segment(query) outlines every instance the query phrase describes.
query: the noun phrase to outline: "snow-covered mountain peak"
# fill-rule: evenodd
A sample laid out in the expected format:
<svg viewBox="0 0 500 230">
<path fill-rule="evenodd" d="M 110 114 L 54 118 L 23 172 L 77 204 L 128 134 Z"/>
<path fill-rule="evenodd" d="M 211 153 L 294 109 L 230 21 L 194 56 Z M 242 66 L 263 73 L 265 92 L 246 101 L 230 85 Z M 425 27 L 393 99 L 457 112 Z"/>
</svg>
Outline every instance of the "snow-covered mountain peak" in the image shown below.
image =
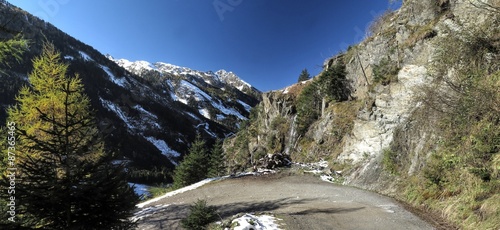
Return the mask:
<svg viewBox="0 0 500 230">
<path fill-rule="evenodd" d="M 247 87 L 252 90 L 252 86 L 251 85 L 240 78 L 235 74 L 233 72 L 224 70 L 225 69 L 220 69 L 222 70 L 218 70 L 215 74 L 223 81 L 227 84 L 233 85 L 241 91 L 246 87 Z"/>
<path fill-rule="evenodd" d="M 146 71 L 156 71 L 162 74 L 170 74 L 180 76 L 187 76 L 196 77 L 205 82 L 214 86 L 229 85 L 234 87 L 243 92 L 252 92 L 256 94 L 260 94 L 260 92 L 251 85 L 243 80 L 234 73 L 233 72 L 222 69 L 215 72 L 211 71 L 203 71 L 195 70 L 185 67 L 178 66 L 173 64 L 162 62 L 157 62 L 153 64 L 149 62 L 145 61 L 130 61 L 126 59 L 115 59 L 111 56 L 107 55 L 108 59 L 112 60 L 120 66 L 126 69 L 135 74 L 140 75 Z"/>
<path fill-rule="evenodd" d="M 135 74 L 140 75 L 142 71 L 146 70 L 149 71 L 153 70 L 157 70 L 157 68 L 152 64 L 146 61 L 141 60 L 132 62 L 126 59 L 115 59 L 110 55 L 106 55 L 107 58 L 116 63 L 120 66 Z"/>
<path fill-rule="evenodd" d="M 107 58 L 130 72 L 135 74 L 149 81 L 165 94 L 170 95 L 171 100 L 179 102 L 190 107 L 206 118 L 221 124 L 232 130 L 236 130 L 240 122 L 247 119 L 252 106 L 256 105 L 260 99 L 261 92 L 256 89 L 232 72 L 224 70 L 212 71 L 200 71 L 163 62 L 152 63 L 145 61 L 130 61 L 126 59 L 115 59 L 108 55 Z"/>
<path fill-rule="evenodd" d="M 185 67 L 178 66 L 173 64 L 161 62 L 157 62 L 153 65 L 156 66 L 157 70 L 162 73 L 168 73 L 176 75 L 185 75 L 187 74 L 196 75 L 202 72 L 200 71 L 192 70 L 192 69 Z"/>
</svg>

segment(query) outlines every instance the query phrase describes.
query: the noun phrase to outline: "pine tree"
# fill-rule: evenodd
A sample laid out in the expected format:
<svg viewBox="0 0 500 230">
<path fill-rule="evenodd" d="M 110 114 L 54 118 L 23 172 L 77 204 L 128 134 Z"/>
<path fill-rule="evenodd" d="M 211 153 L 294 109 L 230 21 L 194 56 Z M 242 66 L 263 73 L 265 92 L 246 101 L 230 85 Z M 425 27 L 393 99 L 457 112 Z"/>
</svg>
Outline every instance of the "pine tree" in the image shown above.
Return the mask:
<svg viewBox="0 0 500 230">
<path fill-rule="evenodd" d="M 308 69 L 304 69 L 304 71 L 303 69 L 300 75 L 299 74 L 298 82 L 306 81 L 310 79 L 310 75 L 307 70 Z"/>
<path fill-rule="evenodd" d="M 297 100 L 297 131 L 299 135 L 304 135 L 309 127 L 320 115 L 320 111 L 321 95 L 318 94 L 319 91 L 318 88 L 319 87 L 317 81 L 313 81 L 302 90 Z"/>
<path fill-rule="evenodd" d="M 16 61 L 20 61 L 22 59 L 22 55 L 27 48 L 28 46 L 28 42 L 19 35 L 18 35 L 14 37 L 14 38 L 6 40 L 0 41 L 0 64 L 8 66 L 8 61 L 12 61 L 12 59 Z"/>
<path fill-rule="evenodd" d="M 328 103 L 332 101 L 340 102 L 348 100 L 351 95 L 351 87 L 346 77 L 345 65 L 344 65 L 342 60 L 338 60 L 334 65 L 322 73 L 303 89 L 297 100 L 297 130 L 300 135 L 304 135 L 307 131 L 310 125 L 320 117 L 324 115 L 324 111 Z"/>
<path fill-rule="evenodd" d="M 215 206 L 209 206 L 205 200 L 199 200 L 189 207 L 190 211 L 189 215 L 185 219 L 181 220 L 181 224 L 185 229 L 194 230 L 203 230 L 207 229 L 207 225 L 217 220 L 217 214 Z"/>
<path fill-rule="evenodd" d="M 224 155 L 223 149 L 222 148 L 222 144 L 221 140 L 218 139 L 212 147 L 210 154 L 210 167 L 208 171 L 208 177 L 219 177 L 225 174 Z"/>
<path fill-rule="evenodd" d="M 42 55 L 33 60 L 34 67 L 29 76 L 31 87 L 22 88 L 17 98 L 18 106 L 8 109 L 8 121 L 16 124 L 17 179 L 16 188 L 16 199 L 23 202 L 18 207 L 20 212 L 19 221 L 30 220 L 23 223 L 24 227 L 51 229 L 126 229 L 134 226 L 129 220 L 138 198 L 126 182 L 123 167 L 111 164 L 112 156 L 104 150 L 104 143 L 97 128 L 95 119 L 91 112 L 90 101 L 83 91 L 83 86 L 79 77 L 66 77 L 67 65 L 61 63 L 60 55 L 51 44 L 45 44 Z M 8 178 L 4 176 L 1 181 L 2 185 L 9 184 Z"/>
<path fill-rule="evenodd" d="M 318 93 L 324 97 L 328 97 L 338 102 L 345 101 L 349 99 L 351 92 L 351 88 L 349 83 L 346 78 L 347 72 L 346 74 L 345 66 L 342 59 L 340 59 L 332 66 L 318 77 L 318 88 L 319 92 Z"/>
<path fill-rule="evenodd" d="M 189 153 L 184 159 L 176 168 L 174 172 L 174 188 L 180 188 L 197 182 L 206 178 L 208 173 L 208 169 L 207 165 L 208 161 L 208 156 L 207 152 L 205 148 L 205 140 L 204 142 L 198 134 L 191 147 L 189 149 Z"/>
</svg>

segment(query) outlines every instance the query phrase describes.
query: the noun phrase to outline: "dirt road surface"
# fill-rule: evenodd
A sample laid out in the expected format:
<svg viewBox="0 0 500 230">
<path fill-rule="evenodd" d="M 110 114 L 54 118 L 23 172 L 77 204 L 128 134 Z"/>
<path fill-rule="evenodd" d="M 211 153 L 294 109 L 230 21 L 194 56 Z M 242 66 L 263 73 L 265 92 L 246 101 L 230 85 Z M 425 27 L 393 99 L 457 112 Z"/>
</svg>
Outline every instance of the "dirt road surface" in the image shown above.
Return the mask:
<svg viewBox="0 0 500 230">
<path fill-rule="evenodd" d="M 297 175 L 287 176 L 279 175 L 255 176 L 250 176 L 213 182 L 197 189 L 160 200 L 145 207 L 154 210 L 154 214 L 148 216 L 139 221 L 139 229 L 143 230 L 162 229 L 181 229 L 179 221 L 187 216 L 189 205 L 200 199 L 205 199 L 209 205 L 215 205 L 222 218 L 227 218 L 239 213 L 262 212 L 272 213 L 281 219 L 281 229 L 294 230 L 322 230 L 345 229 L 433 229 L 432 226 L 406 210 L 393 199 L 374 193 L 350 187 L 337 185 L 322 181 L 317 177 L 309 175 Z"/>
</svg>

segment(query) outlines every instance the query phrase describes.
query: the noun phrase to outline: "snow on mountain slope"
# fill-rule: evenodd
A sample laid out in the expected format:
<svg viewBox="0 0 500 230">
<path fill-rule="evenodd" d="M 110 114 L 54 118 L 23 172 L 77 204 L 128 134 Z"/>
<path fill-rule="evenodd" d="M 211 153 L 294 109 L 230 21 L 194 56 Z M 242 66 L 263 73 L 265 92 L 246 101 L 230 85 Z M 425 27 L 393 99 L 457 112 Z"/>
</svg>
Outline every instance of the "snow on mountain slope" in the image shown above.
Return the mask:
<svg viewBox="0 0 500 230">
<path fill-rule="evenodd" d="M 152 70 L 157 71 L 163 74 L 184 75 L 190 75 L 198 77 L 204 80 L 208 84 L 215 86 L 221 85 L 221 83 L 232 86 L 238 89 L 243 92 L 246 89 L 250 91 L 260 92 L 251 85 L 240 78 L 232 72 L 228 71 L 222 69 L 215 72 L 209 71 L 205 72 L 191 69 L 186 67 L 182 67 L 175 65 L 167 63 L 161 62 L 157 62 L 153 64 L 146 61 L 135 61 L 133 62 L 126 59 L 115 59 L 111 56 L 107 55 L 108 58 L 116 63 L 120 66 L 126 69 L 135 74 L 140 75 L 145 71 L 150 71 Z"/>
<path fill-rule="evenodd" d="M 79 51 L 79 53 L 84 60 L 89 61 L 94 61 L 88 54 L 82 51 Z"/>
<path fill-rule="evenodd" d="M 120 78 L 117 78 L 111 71 L 108 67 L 101 65 L 100 66 L 108 75 L 114 83 L 124 88 L 126 88 L 129 84 L 125 78 L 124 77 Z"/>
<path fill-rule="evenodd" d="M 215 73 L 215 74 L 221 78 L 224 82 L 235 87 L 241 91 L 243 91 L 245 88 L 252 89 L 252 86 L 248 83 L 239 78 L 237 75 L 232 72 L 228 72 L 225 70 L 220 70 Z"/>
<path fill-rule="evenodd" d="M 209 71 L 205 72 L 162 62 L 157 62 L 153 64 L 146 61 L 137 61 L 133 62 L 126 59 L 115 59 L 107 54 L 108 59 L 131 72 L 159 85 L 162 89 L 164 93 L 169 94 L 171 99 L 179 102 L 192 108 L 202 116 L 224 125 L 235 131 L 239 126 L 240 121 L 247 120 L 250 110 L 260 99 L 260 92 L 254 88 L 248 83 L 240 79 L 235 73 L 224 70 L 220 70 L 216 72 Z M 121 82 L 114 82 L 120 85 Z"/>
<path fill-rule="evenodd" d="M 212 97 L 199 88 L 193 84 L 185 80 L 181 80 L 178 91 L 180 95 L 184 96 L 193 97 L 197 101 L 213 100 L 212 99 Z"/>
<path fill-rule="evenodd" d="M 139 74 L 138 75 L 144 70 L 152 70 L 156 69 L 156 67 L 149 63 L 145 61 L 140 61 L 132 62 L 125 59 L 121 59 L 115 60 L 111 58 L 108 56 L 112 61 L 114 61 L 120 66 L 126 69 L 135 74 Z"/>
<path fill-rule="evenodd" d="M 159 149 L 161 150 L 162 154 L 170 158 L 171 160 L 171 157 L 180 157 L 181 155 L 180 153 L 170 148 L 167 143 L 163 140 L 159 140 L 153 137 L 145 137 L 145 138 Z"/>
</svg>

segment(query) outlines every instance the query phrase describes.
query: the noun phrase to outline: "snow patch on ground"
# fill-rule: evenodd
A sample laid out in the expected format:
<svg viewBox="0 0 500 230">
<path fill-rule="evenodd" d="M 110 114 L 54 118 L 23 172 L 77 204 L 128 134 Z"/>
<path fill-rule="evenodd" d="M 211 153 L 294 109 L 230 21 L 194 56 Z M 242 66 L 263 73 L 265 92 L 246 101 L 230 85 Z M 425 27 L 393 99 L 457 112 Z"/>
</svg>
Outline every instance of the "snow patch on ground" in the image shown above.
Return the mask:
<svg viewBox="0 0 500 230">
<path fill-rule="evenodd" d="M 211 131 L 208 123 L 203 123 L 199 124 L 195 127 L 197 128 L 201 128 L 199 127 L 204 126 L 205 131 L 212 136 L 216 138 L 217 138 L 217 135 Z"/>
<path fill-rule="evenodd" d="M 101 98 L 99 98 L 102 104 L 106 109 L 115 113 L 121 120 L 125 122 L 129 130 L 137 130 L 144 131 L 148 129 L 155 128 L 159 130 L 163 129 L 157 121 L 158 117 L 150 112 L 146 110 L 142 107 L 138 105 L 134 106 L 133 108 L 142 114 L 140 119 L 135 119 L 126 115 L 129 114 L 129 110 L 126 106 L 123 110 L 119 106 L 112 102 Z"/>
<path fill-rule="evenodd" d="M 99 98 L 103 106 L 107 108 L 108 110 L 112 111 L 116 114 L 117 114 L 120 119 L 125 123 L 130 130 L 133 130 L 134 128 L 131 124 L 130 120 L 126 115 L 126 113 L 119 108 L 120 107 L 110 101 L 104 100 L 106 99 Z"/>
<path fill-rule="evenodd" d="M 200 108 L 199 113 L 205 117 L 205 118 L 210 119 L 210 115 L 207 109 L 205 108 L 202 109 L 201 110 Z"/>
<path fill-rule="evenodd" d="M 188 105 L 188 100 L 189 95 L 192 95 L 196 101 L 209 101 L 213 107 L 217 109 L 226 115 L 233 115 L 243 120 L 247 120 L 248 119 L 241 114 L 236 109 L 227 107 L 219 101 L 214 99 L 214 98 L 193 84 L 187 81 L 183 80 L 180 83 L 180 87 L 184 90 L 183 94 L 185 95 L 182 99 L 181 96 L 176 96 L 177 100 L 182 103 Z M 211 119 L 207 110 L 207 108 L 200 109 L 200 114 L 209 119 Z M 243 105 L 248 112 L 252 107 L 247 104 L 241 101 L 238 102 Z"/>
<path fill-rule="evenodd" d="M 194 93 L 195 99 L 197 101 L 212 100 L 212 97 L 196 86 L 189 82 L 184 80 L 181 80 L 180 84 L 181 86 L 182 87 Z"/>
<path fill-rule="evenodd" d="M 221 177 L 210 178 L 203 180 L 191 185 L 169 192 L 163 195 L 143 202 L 136 205 L 140 210 L 134 214 L 131 218 L 132 221 L 136 221 L 141 220 L 156 213 L 169 206 L 170 204 L 157 205 L 148 207 L 144 207 L 152 203 L 157 202 L 165 198 L 170 197 L 192 190 L 196 189 L 204 185 L 214 181 L 223 180 L 229 178 L 236 178 L 245 176 L 266 174 L 269 173 L 274 173 L 277 171 L 271 170 L 260 170 L 257 172 L 244 172 L 232 175 L 225 176 Z M 260 216 L 255 218 L 264 226 L 273 226 L 274 218 L 272 223 L 270 218 L 264 216 Z M 274 228 L 256 228 L 259 229 L 277 229 L 279 228 Z"/>
<path fill-rule="evenodd" d="M 312 173 L 316 175 L 319 174 L 321 179 L 322 180 L 326 182 L 333 183 L 340 183 L 343 181 L 342 176 L 342 171 L 333 171 L 329 168 L 329 164 L 326 160 L 321 160 L 321 161 L 314 163 L 295 163 L 295 165 L 297 165 L 303 169 L 304 169 L 304 172 L 308 173 Z"/>
<path fill-rule="evenodd" d="M 331 177 L 333 176 L 327 175 L 322 175 L 320 176 L 321 180 L 322 180 L 326 182 L 335 183 L 335 178 Z"/>
<path fill-rule="evenodd" d="M 166 83 L 168 86 L 170 94 L 170 96 L 174 101 L 178 101 L 179 99 L 175 93 L 175 89 L 174 85 L 173 85 L 171 80 L 166 80 Z"/>
<path fill-rule="evenodd" d="M 198 117 L 195 115 L 191 113 L 187 112 L 185 114 L 189 115 L 191 117 L 196 120 L 200 121 L 199 117 Z"/>
<path fill-rule="evenodd" d="M 142 107 L 140 105 L 136 105 L 135 107 L 134 105 L 134 109 L 135 109 L 141 112 L 142 113 L 147 115 L 152 118 L 157 119 L 158 119 L 158 117 L 150 112 L 146 110 Z"/>
<path fill-rule="evenodd" d="M 182 98 L 177 98 L 178 101 L 186 105 L 188 104 L 187 100 Z"/>
<path fill-rule="evenodd" d="M 236 230 L 280 230 L 279 226 L 275 223 L 278 219 L 274 217 L 267 215 L 262 215 L 258 216 L 250 214 L 246 213 L 248 214 L 245 214 L 241 217 L 233 220 L 232 223 L 237 223 L 237 226 L 233 229 Z"/>
<path fill-rule="evenodd" d="M 224 115 L 218 114 L 216 116 L 216 120 L 221 121 L 225 119 L 226 117 Z"/>
<path fill-rule="evenodd" d="M 155 202 L 167 197 L 169 197 L 189 191 L 195 189 L 213 181 L 219 180 L 229 177 L 227 176 L 225 177 L 209 178 L 196 183 L 179 189 L 171 192 L 169 192 L 163 195 L 149 200 L 138 204 L 136 205 L 138 208 L 142 208 L 147 205 Z"/>
<path fill-rule="evenodd" d="M 289 92 L 289 88 L 291 87 L 287 87 L 281 92 L 284 94 L 288 94 Z"/>
<path fill-rule="evenodd" d="M 171 157 L 179 157 L 180 155 L 180 153 L 170 148 L 164 140 L 159 140 L 153 137 L 145 137 L 146 141 L 147 140 L 157 147 L 162 153 L 164 155 L 170 158 Z"/>
<path fill-rule="evenodd" d="M 82 51 L 79 51 L 80 56 L 86 61 L 94 61 L 88 54 Z"/>
<path fill-rule="evenodd" d="M 244 102 L 240 100 L 237 100 L 239 104 L 240 102 L 241 106 L 242 104 L 245 109 L 245 111 L 246 109 L 249 113 L 252 108 L 251 106 Z"/>
<path fill-rule="evenodd" d="M 107 73 L 111 80 L 112 81 L 116 84 L 124 88 L 126 88 L 127 85 L 129 85 L 125 77 L 118 78 L 112 73 L 108 67 L 101 65 L 99 66 Z"/>
<path fill-rule="evenodd" d="M 248 120 L 248 118 L 247 118 L 242 115 L 237 111 L 233 108 L 228 108 L 224 106 L 224 105 L 217 101 L 212 101 L 212 105 L 223 113 L 227 115 L 234 115 L 240 119 L 244 120 Z"/>
<path fill-rule="evenodd" d="M 159 205 L 146 208 L 134 213 L 134 215 L 131 219 L 132 222 L 135 222 L 143 219 L 154 214 L 158 211 L 163 209 L 169 206 L 171 204 L 167 204 L 163 205 Z"/>
</svg>

